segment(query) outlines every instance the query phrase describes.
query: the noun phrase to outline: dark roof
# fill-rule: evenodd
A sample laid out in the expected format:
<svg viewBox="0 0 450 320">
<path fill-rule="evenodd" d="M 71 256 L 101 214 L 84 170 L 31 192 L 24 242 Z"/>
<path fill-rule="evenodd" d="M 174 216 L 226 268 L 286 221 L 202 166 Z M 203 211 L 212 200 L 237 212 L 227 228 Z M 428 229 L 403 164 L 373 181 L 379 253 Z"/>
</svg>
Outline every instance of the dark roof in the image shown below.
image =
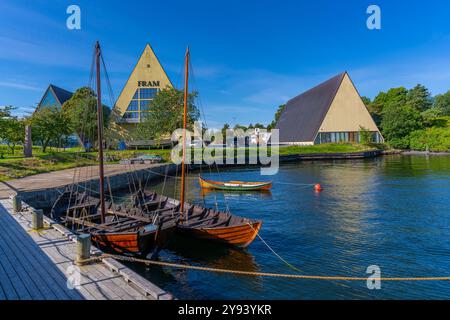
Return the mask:
<svg viewBox="0 0 450 320">
<path fill-rule="evenodd" d="M 301 94 L 288 101 L 285 108 L 277 122 L 276 129 L 279 129 L 279 142 L 293 142 L 314 141 L 315 137 L 332 102 L 338 90 L 346 72 L 344 72 L 336 76 Z"/>
<path fill-rule="evenodd" d="M 56 97 L 61 104 L 61 105 L 72 97 L 73 93 L 61 88 L 51 84 L 49 86 L 53 91 L 55 93 Z"/>
</svg>

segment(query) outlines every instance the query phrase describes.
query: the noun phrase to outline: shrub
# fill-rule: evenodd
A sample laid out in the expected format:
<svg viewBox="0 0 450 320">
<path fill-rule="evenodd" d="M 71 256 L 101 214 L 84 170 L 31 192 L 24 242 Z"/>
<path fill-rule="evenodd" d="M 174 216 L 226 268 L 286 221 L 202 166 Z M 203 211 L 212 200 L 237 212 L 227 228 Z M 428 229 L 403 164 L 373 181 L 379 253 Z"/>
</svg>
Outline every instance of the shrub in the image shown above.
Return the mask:
<svg viewBox="0 0 450 320">
<path fill-rule="evenodd" d="M 429 128 L 425 130 L 419 130 L 415 131 L 410 134 L 410 148 L 414 150 L 423 151 L 448 152 L 450 151 L 450 130 L 447 128 L 443 128 L 436 127 L 432 128 Z"/>
<path fill-rule="evenodd" d="M 390 140 L 389 141 L 389 145 L 394 148 L 399 149 L 408 149 L 410 146 L 410 140 L 408 136 L 406 137 L 398 138 L 394 138 Z"/>
<path fill-rule="evenodd" d="M 368 145 L 373 142 L 373 139 L 372 134 L 369 130 L 362 126 L 361 125 L 359 131 L 360 143 L 364 145 Z"/>
</svg>

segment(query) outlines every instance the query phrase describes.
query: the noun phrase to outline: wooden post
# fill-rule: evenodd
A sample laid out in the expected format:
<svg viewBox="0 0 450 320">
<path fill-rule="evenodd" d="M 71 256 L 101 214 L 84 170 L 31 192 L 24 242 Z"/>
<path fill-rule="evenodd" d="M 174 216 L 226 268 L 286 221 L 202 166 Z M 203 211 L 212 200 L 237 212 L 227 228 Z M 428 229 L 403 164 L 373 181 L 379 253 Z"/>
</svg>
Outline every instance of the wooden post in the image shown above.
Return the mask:
<svg viewBox="0 0 450 320">
<path fill-rule="evenodd" d="M 81 265 L 84 262 L 82 261 L 90 258 L 90 253 L 91 241 L 90 234 L 82 234 L 78 236 L 77 237 L 77 252 L 75 264 Z"/>
<path fill-rule="evenodd" d="M 26 127 L 25 125 L 25 130 L 24 149 L 24 156 L 27 157 L 32 157 L 32 141 L 31 128 L 28 124 Z"/>
<path fill-rule="evenodd" d="M 38 230 L 43 229 L 44 225 L 43 220 L 43 210 L 41 209 L 35 209 L 32 213 L 32 227 L 34 230 Z"/>
<path fill-rule="evenodd" d="M 16 194 L 17 195 L 13 195 L 10 197 L 12 201 L 13 213 L 16 213 L 22 211 L 22 200 L 20 196 Z"/>
</svg>

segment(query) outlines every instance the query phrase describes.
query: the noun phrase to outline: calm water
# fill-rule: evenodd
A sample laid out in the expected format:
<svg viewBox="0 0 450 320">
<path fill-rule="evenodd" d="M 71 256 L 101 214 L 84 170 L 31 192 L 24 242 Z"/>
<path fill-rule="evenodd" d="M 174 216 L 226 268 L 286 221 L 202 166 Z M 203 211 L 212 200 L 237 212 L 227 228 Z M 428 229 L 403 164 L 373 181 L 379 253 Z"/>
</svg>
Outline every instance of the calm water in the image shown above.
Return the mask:
<svg viewBox="0 0 450 320">
<path fill-rule="evenodd" d="M 400 156 L 390 156 L 368 160 L 323 162 L 306 162 L 295 164 L 283 165 L 277 175 L 273 177 L 274 185 L 271 193 L 235 193 L 211 192 L 204 196 L 207 204 L 213 206 L 216 199 L 221 208 L 227 203 L 235 214 L 264 220 L 260 234 L 275 251 L 305 274 L 324 275 L 366 276 L 366 268 L 370 265 L 379 265 L 383 276 L 450 276 L 450 157 Z M 135 264 L 138 271 L 180 299 L 386 299 L 405 298 L 410 299 L 427 298 L 450 299 L 450 282 L 382 282 L 382 290 L 368 290 L 364 282 L 341 282 L 252 277 L 217 274 L 207 272 L 153 267 L 147 269 Z M 201 245 L 201 243 L 178 239 L 169 249 L 161 253 L 161 259 L 181 263 L 214 267 L 269 272 L 296 273 L 271 253 L 267 247 L 257 238 L 248 249 L 243 250 Z M 243 179 L 250 180 L 262 180 L 257 169 L 240 168 L 228 170 L 213 174 L 204 174 L 205 177 L 221 180 Z M 193 202 L 202 199 L 196 179 L 197 174 L 192 174 L 189 180 L 189 197 Z M 173 196 L 174 184 L 171 178 L 164 186 L 165 194 Z M 318 195 L 309 184 L 321 183 L 325 190 Z M 163 187 L 162 183 L 157 186 L 160 191 Z"/>
</svg>

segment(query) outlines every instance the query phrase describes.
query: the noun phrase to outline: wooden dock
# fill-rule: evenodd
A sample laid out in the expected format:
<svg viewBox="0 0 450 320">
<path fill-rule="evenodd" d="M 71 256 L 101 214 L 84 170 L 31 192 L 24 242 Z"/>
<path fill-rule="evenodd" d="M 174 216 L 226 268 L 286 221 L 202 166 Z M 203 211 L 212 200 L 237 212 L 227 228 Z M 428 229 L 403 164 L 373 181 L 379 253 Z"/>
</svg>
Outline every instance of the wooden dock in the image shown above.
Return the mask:
<svg viewBox="0 0 450 320">
<path fill-rule="evenodd" d="M 94 300 L 141 300 L 172 299 L 171 295 L 151 283 L 114 259 L 106 258 L 101 261 L 78 267 L 74 265 L 76 250 L 75 236 L 68 230 L 46 218 L 45 228 L 40 231 L 36 231 L 31 228 L 31 211 L 27 210 L 13 214 L 11 200 L 2 199 L 0 203 L 0 300 L 75 300 L 85 299 Z M 90 253 L 97 254 L 101 252 L 94 247 Z"/>
</svg>

